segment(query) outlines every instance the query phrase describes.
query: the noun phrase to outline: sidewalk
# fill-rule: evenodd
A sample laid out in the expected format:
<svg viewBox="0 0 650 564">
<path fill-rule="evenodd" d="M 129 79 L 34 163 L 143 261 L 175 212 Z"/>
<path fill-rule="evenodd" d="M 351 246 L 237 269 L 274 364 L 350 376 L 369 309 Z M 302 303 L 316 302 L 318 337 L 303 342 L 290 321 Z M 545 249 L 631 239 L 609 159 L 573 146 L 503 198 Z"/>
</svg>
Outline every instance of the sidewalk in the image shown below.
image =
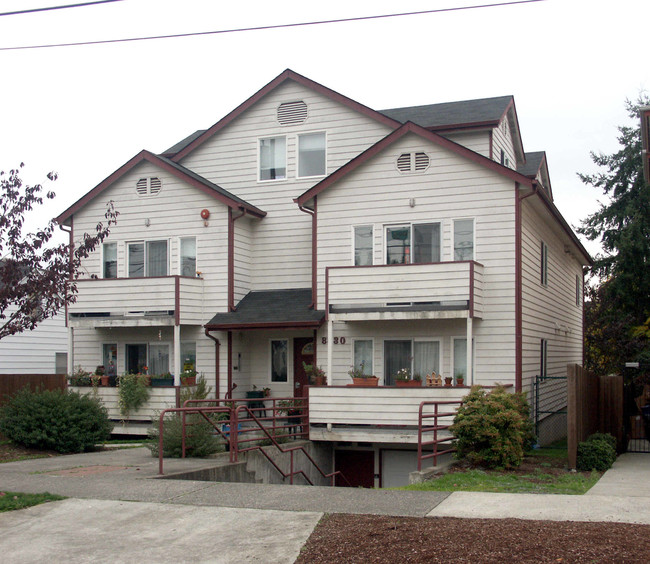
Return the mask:
<svg viewBox="0 0 650 564">
<path fill-rule="evenodd" d="M 650 524 L 650 454 L 623 454 L 591 491 L 585 496 L 518 494 L 412 492 L 402 491 L 203 482 L 157 478 L 157 462 L 145 448 L 75 455 L 0 464 L 0 490 L 55 493 L 73 498 L 0 515 L 0 550 L 7 561 L 28 562 L 56 561 L 77 562 L 205 562 L 293 562 L 302 546 L 323 514 L 332 512 L 408 516 L 539 519 L 562 521 L 603 521 Z M 165 472 L 172 473 L 214 465 L 213 460 L 165 460 Z"/>
</svg>

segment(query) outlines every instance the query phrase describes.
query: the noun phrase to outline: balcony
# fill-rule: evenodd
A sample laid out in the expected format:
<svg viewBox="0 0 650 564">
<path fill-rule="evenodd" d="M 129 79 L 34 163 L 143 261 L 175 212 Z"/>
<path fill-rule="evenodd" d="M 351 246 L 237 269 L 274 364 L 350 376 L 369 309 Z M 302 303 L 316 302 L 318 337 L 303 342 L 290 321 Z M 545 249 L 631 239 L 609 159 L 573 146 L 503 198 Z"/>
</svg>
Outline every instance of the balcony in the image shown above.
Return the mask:
<svg viewBox="0 0 650 564">
<path fill-rule="evenodd" d="M 329 267 L 326 272 L 327 304 L 330 319 L 337 321 L 384 320 L 399 319 L 438 319 L 483 317 L 483 265 L 474 261 L 461 261 L 421 264 L 365 266 L 353 267 Z"/>
<path fill-rule="evenodd" d="M 310 440 L 378 442 L 417 444 L 418 434 L 419 407 L 422 402 L 441 401 L 439 402 L 460 401 L 469 391 L 469 387 L 386 387 L 310 386 L 309 391 L 309 406 Z M 439 418 L 439 424 L 447 425 L 452 423 L 453 415 Z M 445 410 L 455 412 L 457 405 Z M 433 407 L 428 406 L 426 412 L 433 412 Z"/>
<path fill-rule="evenodd" d="M 102 279 L 87 279 L 77 281 L 77 301 L 68 307 L 70 327 L 122 327 L 197 324 L 203 323 L 202 307 L 204 279 L 178 276 L 162 277 Z"/>
</svg>

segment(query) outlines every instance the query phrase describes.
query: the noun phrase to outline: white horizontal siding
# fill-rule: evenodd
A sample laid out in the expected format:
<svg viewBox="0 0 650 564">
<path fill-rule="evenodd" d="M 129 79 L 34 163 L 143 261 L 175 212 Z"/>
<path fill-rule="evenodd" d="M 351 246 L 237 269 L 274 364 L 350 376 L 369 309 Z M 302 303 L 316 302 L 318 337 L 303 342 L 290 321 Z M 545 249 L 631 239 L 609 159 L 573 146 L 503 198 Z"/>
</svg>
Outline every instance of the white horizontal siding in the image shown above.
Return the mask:
<svg viewBox="0 0 650 564">
<path fill-rule="evenodd" d="M 121 414 L 119 406 L 119 388 L 115 387 L 97 387 L 95 391 L 90 387 L 70 387 L 70 390 L 85 395 L 92 395 L 96 393 L 101 402 L 107 410 L 110 419 L 127 422 L 130 421 L 151 421 L 157 423 L 159 415 L 162 410 L 176 407 L 176 395 L 175 388 L 171 387 L 149 387 L 149 397 L 146 403 L 136 410 L 131 410 L 127 416 Z M 119 427 L 116 427 L 113 432 L 119 434 Z"/>
<path fill-rule="evenodd" d="M 40 322 L 34 330 L 20 333 L 15 335 L 4 337 L 0 342 L 0 373 L 9 374 L 52 374 L 56 373 L 55 358 L 56 353 L 67 353 L 68 347 L 68 331 L 65 325 L 65 315 L 61 314 Z M 16 308 L 10 308 L 5 313 L 8 317 Z"/>
<path fill-rule="evenodd" d="M 565 245 L 569 245 L 568 239 L 545 211 L 534 207 L 527 198 L 522 205 L 522 369 L 524 390 L 530 389 L 532 380 L 540 371 L 540 339 L 548 339 L 548 353 L 547 376 L 566 376 L 566 364 L 571 363 L 582 364 L 583 315 L 582 300 L 576 306 L 575 279 L 577 275 L 582 282 L 582 265 L 574 256 L 565 251 Z M 548 286 L 541 285 L 541 241 L 548 245 Z"/>
<path fill-rule="evenodd" d="M 507 166 L 512 169 L 517 170 L 517 161 L 511 131 L 509 119 L 508 116 L 501 121 L 499 126 L 493 129 L 493 160 L 500 163 L 501 155 L 501 150 L 503 150 L 505 158 L 507 158 L 509 162 Z"/>
<path fill-rule="evenodd" d="M 476 381 L 488 385 L 495 382 L 514 383 L 515 367 L 515 203 L 514 184 L 497 174 L 456 154 L 409 134 L 318 196 L 318 307 L 322 309 L 325 303 L 325 268 L 329 266 L 348 266 L 352 264 L 352 226 L 373 224 L 374 230 L 374 264 L 384 264 L 384 225 L 407 222 L 442 222 L 442 261 L 453 260 L 453 220 L 457 218 L 473 218 L 475 222 L 475 260 L 483 265 L 482 292 L 483 320 L 474 322 Z M 425 151 L 431 159 L 431 166 L 424 174 L 402 175 L 396 170 L 395 160 L 401 153 Z M 335 377 L 344 379 L 350 364 L 349 355 L 345 361 L 335 361 Z M 427 334 L 436 335 L 441 330 L 439 322 L 421 329 Z M 464 337 L 465 327 L 463 321 L 456 331 L 456 336 Z M 324 346 L 319 352 L 319 358 L 326 358 Z M 498 359 L 487 353 L 499 350 Z M 415 199 L 415 206 L 410 208 L 409 201 Z M 351 327 L 342 328 L 344 335 Z"/>
<path fill-rule="evenodd" d="M 490 150 L 489 131 L 486 130 L 482 131 L 457 133 L 447 133 L 443 134 L 444 137 L 468 148 L 471 150 L 484 156 L 490 159 Z"/>
<path fill-rule="evenodd" d="M 320 179 L 297 179 L 297 134 L 304 132 L 325 131 L 327 136 L 327 174 L 331 173 L 390 132 L 389 128 L 326 97 L 290 81 L 270 93 L 184 159 L 182 164 L 211 180 L 236 195 L 266 211 L 268 215 L 259 224 L 253 225 L 250 255 L 250 288 L 255 290 L 279 288 L 309 287 L 311 283 L 311 219 L 307 214 L 300 212 L 293 200 Z M 259 137 L 287 135 L 287 180 L 268 182 L 258 182 L 258 151 Z M 308 118 L 304 124 L 280 126 L 276 118 L 276 109 L 282 102 L 304 100 L 308 107 Z M 241 279 L 237 286 L 239 296 L 243 291 L 245 274 L 236 274 Z"/>
</svg>

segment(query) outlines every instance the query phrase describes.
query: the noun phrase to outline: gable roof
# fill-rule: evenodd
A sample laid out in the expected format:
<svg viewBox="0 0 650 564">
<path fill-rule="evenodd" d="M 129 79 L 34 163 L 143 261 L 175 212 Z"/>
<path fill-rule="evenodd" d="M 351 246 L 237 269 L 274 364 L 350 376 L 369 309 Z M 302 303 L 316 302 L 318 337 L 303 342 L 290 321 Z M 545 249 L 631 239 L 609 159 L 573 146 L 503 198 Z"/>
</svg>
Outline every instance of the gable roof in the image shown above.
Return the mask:
<svg viewBox="0 0 650 564">
<path fill-rule="evenodd" d="M 255 217 L 261 218 L 265 216 L 266 212 L 252 205 L 199 175 L 165 157 L 155 155 L 144 149 L 95 187 L 57 217 L 54 219 L 57 223 L 62 224 L 69 220 L 71 216 L 139 164 L 146 161 L 162 169 L 205 193 L 232 208 L 244 210 Z"/>
<path fill-rule="evenodd" d="M 163 155 L 170 156 L 176 162 L 178 162 L 205 142 L 222 129 L 233 121 L 240 115 L 269 93 L 287 81 L 291 80 L 346 106 L 392 128 L 399 127 L 399 122 L 318 83 L 295 72 L 290 69 L 287 69 L 232 111 L 208 129 L 203 131 L 189 143 L 185 143 L 189 137 L 166 151 Z M 171 156 L 171 150 L 181 146 L 177 153 Z"/>
<path fill-rule="evenodd" d="M 391 133 L 305 192 L 294 200 L 298 205 L 303 206 L 315 196 L 331 185 L 337 182 L 345 176 L 409 133 L 413 133 L 433 143 L 456 153 L 478 164 L 524 185 L 532 186 L 532 180 L 511 169 L 504 166 L 467 148 L 411 122 L 407 122 Z"/>
<path fill-rule="evenodd" d="M 497 126 L 513 102 L 513 96 L 497 97 L 408 107 L 380 110 L 381 113 L 402 123 L 409 121 L 413 122 L 427 129 L 438 130 L 487 126 Z"/>
<path fill-rule="evenodd" d="M 207 130 L 197 130 L 160 154 L 162 156 L 168 157 L 172 157 L 179 152 L 205 132 Z"/>
<path fill-rule="evenodd" d="M 251 291 L 238 303 L 235 311 L 226 313 L 218 313 L 204 326 L 208 329 L 255 329 L 291 327 L 319 327 L 325 319 L 325 311 L 311 309 L 312 299 L 312 288 L 300 288 L 297 289 Z"/>
<path fill-rule="evenodd" d="M 552 190 L 550 180 L 548 173 L 548 166 L 545 151 L 539 151 L 535 152 L 527 152 L 525 155 L 526 159 L 525 163 L 517 167 L 517 171 L 526 176 L 532 179 L 536 179 L 538 175 L 541 176 L 542 185 L 552 200 L 553 198 Z"/>
</svg>

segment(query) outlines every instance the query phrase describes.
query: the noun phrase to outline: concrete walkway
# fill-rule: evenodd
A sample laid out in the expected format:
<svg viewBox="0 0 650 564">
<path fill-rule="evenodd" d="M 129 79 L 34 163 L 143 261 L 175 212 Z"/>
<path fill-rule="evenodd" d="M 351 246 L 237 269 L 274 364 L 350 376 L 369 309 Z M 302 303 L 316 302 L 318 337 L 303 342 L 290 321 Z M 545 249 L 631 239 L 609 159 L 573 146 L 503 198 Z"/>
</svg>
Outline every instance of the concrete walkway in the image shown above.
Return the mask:
<svg viewBox="0 0 650 564">
<path fill-rule="evenodd" d="M 0 489 L 35 493 L 47 491 L 73 498 L 0 515 L 0 551 L 3 560 L 24 563 L 49 561 L 84 562 L 293 562 L 321 516 L 328 512 L 381 514 L 404 516 L 506 518 L 621 522 L 650 524 L 650 455 L 624 454 L 588 494 L 583 496 L 516 494 L 409 492 L 401 491 L 203 482 L 157 478 L 157 463 L 144 448 L 46 458 L 0 465 Z M 165 474 L 193 470 L 212 465 L 214 460 L 165 460 Z"/>
</svg>

